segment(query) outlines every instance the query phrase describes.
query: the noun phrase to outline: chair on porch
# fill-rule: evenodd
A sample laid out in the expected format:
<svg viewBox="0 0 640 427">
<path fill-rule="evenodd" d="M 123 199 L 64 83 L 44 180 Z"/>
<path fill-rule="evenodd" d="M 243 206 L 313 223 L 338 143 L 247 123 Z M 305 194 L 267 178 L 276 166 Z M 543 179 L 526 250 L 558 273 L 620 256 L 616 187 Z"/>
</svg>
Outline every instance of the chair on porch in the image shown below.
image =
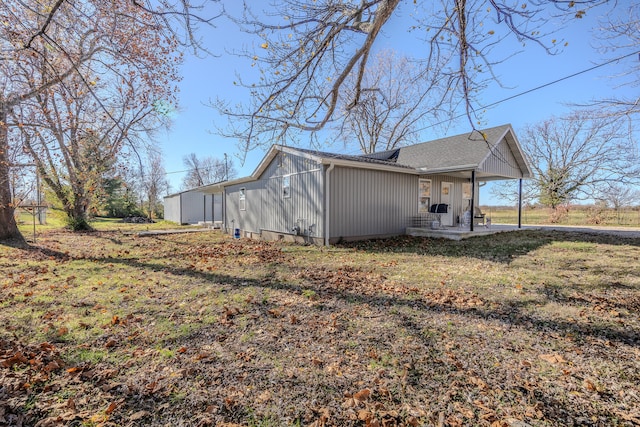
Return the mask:
<svg viewBox="0 0 640 427">
<path fill-rule="evenodd" d="M 473 210 L 473 221 L 474 225 L 480 225 L 485 226 L 485 215 L 480 209 L 478 206 L 475 206 Z"/>
</svg>

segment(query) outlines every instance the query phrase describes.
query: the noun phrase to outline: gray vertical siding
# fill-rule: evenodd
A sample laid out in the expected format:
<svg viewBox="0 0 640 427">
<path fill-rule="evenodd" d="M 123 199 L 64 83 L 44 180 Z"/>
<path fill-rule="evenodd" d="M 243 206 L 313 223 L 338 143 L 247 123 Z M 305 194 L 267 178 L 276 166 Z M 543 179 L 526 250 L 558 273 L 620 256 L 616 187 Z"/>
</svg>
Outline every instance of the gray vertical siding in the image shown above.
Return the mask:
<svg viewBox="0 0 640 427">
<path fill-rule="evenodd" d="M 404 234 L 413 217 L 418 215 L 418 188 L 419 178 L 431 179 L 432 185 L 431 204 L 440 203 L 441 182 L 453 182 L 450 204 L 453 225 L 469 206 L 468 200 L 462 199 L 462 187 L 470 178 L 442 175 L 427 175 L 419 176 L 415 174 L 336 166 L 329 174 L 329 237 L 332 243 L 341 238 L 352 239 Z M 325 227 L 324 208 L 325 204 L 324 181 L 327 167 L 302 154 L 298 155 L 281 152 L 266 166 L 259 179 L 225 187 L 226 225 L 229 229 L 238 228 L 248 233 L 274 232 L 280 234 L 293 234 L 294 227 L 299 227 L 302 235 L 320 239 L 325 237 Z M 245 187 L 246 201 L 246 210 L 239 210 L 239 190 Z M 285 176 L 289 177 L 289 197 L 284 197 L 283 182 Z M 479 186 L 475 188 L 476 200 L 474 205 L 478 205 Z"/>
<path fill-rule="evenodd" d="M 507 145 L 503 139 L 494 149 L 487 159 L 480 165 L 480 171 L 506 177 L 522 177 L 523 175 L 522 171 L 519 166 L 517 161 L 508 145 Z"/>
<path fill-rule="evenodd" d="M 205 194 L 204 201 L 204 221 L 209 221 L 209 222 L 213 221 L 213 194 Z"/>
<path fill-rule="evenodd" d="M 194 224 L 205 220 L 205 209 L 206 205 L 205 199 L 206 197 L 204 193 L 197 191 L 189 191 L 182 193 L 181 204 L 182 215 L 181 216 L 183 224 Z"/>
<path fill-rule="evenodd" d="M 190 190 L 181 193 L 165 197 L 164 201 L 165 209 L 165 219 L 171 221 L 183 224 L 196 224 L 202 221 L 222 221 L 222 194 L 210 194 L 194 190 Z"/>
<path fill-rule="evenodd" d="M 226 188 L 227 212 L 227 219 L 228 227 L 232 227 L 231 221 L 235 219 L 233 227 L 258 234 L 263 230 L 287 234 L 291 234 L 294 227 L 298 226 L 304 235 L 318 237 L 322 236 L 323 228 L 322 200 L 323 196 L 322 185 L 323 176 L 322 167 L 314 161 L 301 156 L 279 153 L 267 167 L 258 180 L 242 184 L 233 185 Z M 246 188 L 246 211 L 240 211 L 239 206 L 239 188 Z M 289 176 L 290 184 L 290 197 L 283 197 L 283 176 Z"/>
<path fill-rule="evenodd" d="M 164 219 L 170 221 L 174 222 L 179 223 L 181 222 L 180 213 L 180 206 L 181 194 L 175 194 L 175 195 L 164 197 Z"/>
<path fill-rule="evenodd" d="M 402 174 L 372 170 L 337 167 L 331 172 L 330 181 L 330 239 L 404 234 L 409 218 L 417 214 L 418 200 L 418 179 L 416 175 Z"/>
<path fill-rule="evenodd" d="M 223 195 L 219 193 L 216 194 L 212 194 L 213 202 L 212 222 L 213 221 L 215 221 L 219 222 L 223 221 Z"/>
</svg>

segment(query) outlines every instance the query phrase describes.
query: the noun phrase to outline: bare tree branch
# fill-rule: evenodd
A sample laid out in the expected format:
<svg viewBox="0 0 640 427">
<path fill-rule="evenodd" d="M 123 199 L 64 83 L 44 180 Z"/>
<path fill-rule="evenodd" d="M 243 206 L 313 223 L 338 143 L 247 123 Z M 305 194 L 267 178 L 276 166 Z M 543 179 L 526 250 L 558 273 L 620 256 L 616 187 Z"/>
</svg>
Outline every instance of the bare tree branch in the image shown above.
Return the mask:
<svg viewBox="0 0 640 427">
<path fill-rule="evenodd" d="M 528 154 L 534 174 L 534 178 L 531 184 L 539 201 L 543 204 L 554 208 L 573 201 L 597 198 L 606 188 L 614 183 L 625 185 L 638 185 L 640 181 L 640 157 L 636 144 L 620 126 L 620 119 L 599 117 L 590 111 L 578 111 L 565 118 L 552 118 L 536 125 L 528 127 L 521 138 L 524 150 Z"/>
<path fill-rule="evenodd" d="M 250 150 L 262 144 L 291 143 L 303 132 L 308 133 L 312 143 L 329 123 L 342 120 L 341 113 L 360 104 L 365 88 L 362 84 L 375 43 L 392 17 L 401 13 L 401 6 L 408 7 L 398 0 L 319 0 L 315 1 L 288 0 L 275 3 L 270 11 L 257 14 L 245 3 L 242 16 L 235 17 L 235 21 L 247 32 L 260 39 L 255 49 L 247 49 L 237 53 L 250 59 L 260 74 L 256 81 L 238 77 L 237 84 L 246 88 L 253 98 L 249 104 L 237 106 L 219 100 L 212 105 L 230 118 L 230 127 L 218 131 L 225 136 L 239 138 L 242 149 Z M 422 1 L 411 11 L 417 23 L 408 29 L 425 42 L 424 54 L 416 58 L 424 75 L 435 76 L 449 87 L 448 96 L 432 99 L 426 95 L 421 105 L 430 111 L 445 105 L 462 105 L 473 129 L 476 122 L 475 97 L 490 80 L 497 81 L 492 68 L 494 64 L 512 55 L 510 51 L 498 60 L 489 53 L 508 37 L 514 37 L 523 44 L 529 42 L 540 45 L 549 53 L 555 52 L 559 41 L 553 40 L 547 45 L 544 41 L 547 34 L 543 32 L 548 17 L 572 18 L 584 16 L 586 8 L 601 4 L 602 0 L 578 2 L 548 1 L 512 5 L 492 0 L 442 0 L 440 4 Z M 347 91 L 347 80 L 352 89 Z"/>
</svg>

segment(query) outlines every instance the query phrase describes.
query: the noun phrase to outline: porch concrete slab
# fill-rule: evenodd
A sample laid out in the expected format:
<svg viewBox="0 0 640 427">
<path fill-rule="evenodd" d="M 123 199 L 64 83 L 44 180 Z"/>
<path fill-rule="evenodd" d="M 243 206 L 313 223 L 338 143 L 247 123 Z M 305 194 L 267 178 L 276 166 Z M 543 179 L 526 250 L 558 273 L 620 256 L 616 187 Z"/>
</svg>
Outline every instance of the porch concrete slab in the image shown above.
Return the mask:
<svg viewBox="0 0 640 427">
<path fill-rule="evenodd" d="M 602 234 L 634 239 L 640 239 L 640 228 L 636 227 L 589 226 L 549 225 L 544 224 L 540 225 L 523 225 L 520 229 L 514 224 L 493 224 L 488 228 L 481 226 L 474 227 L 473 233 L 467 228 L 461 229 L 457 227 L 443 227 L 436 229 L 426 228 L 410 227 L 406 229 L 406 234 L 419 237 L 444 238 L 452 240 L 460 240 L 476 236 L 489 235 L 504 232 L 524 230 L 538 230 L 587 233 L 592 234 Z"/>
<path fill-rule="evenodd" d="M 443 227 L 435 229 L 429 228 L 409 227 L 405 230 L 407 235 L 418 237 L 443 238 L 451 240 L 462 240 L 472 237 L 488 235 L 504 232 L 522 230 L 513 225 L 502 225 L 494 224 L 489 227 L 479 226 L 474 227 L 474 231 L 470 231 L 468 227 L 463 228 L 457 227 Z"/>
</svg>

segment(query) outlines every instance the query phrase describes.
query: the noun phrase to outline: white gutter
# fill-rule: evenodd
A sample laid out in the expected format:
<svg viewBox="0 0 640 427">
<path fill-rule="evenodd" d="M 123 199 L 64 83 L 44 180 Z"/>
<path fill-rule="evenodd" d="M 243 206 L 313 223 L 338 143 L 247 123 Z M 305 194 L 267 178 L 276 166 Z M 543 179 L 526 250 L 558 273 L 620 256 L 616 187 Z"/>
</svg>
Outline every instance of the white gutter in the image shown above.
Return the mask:
<svg viewBox="0 0 640 427">
<path fill-rule="evenodd" d="M 325 234 L 325 246 L 329 247 L 330 232 L 329 234 L 330 228 L 330 174 L 336 165 L 332 162 L 331 162 L 325 173 L 325 209 L 325 218 L 324 222 Z"/>
<path fill-rule="evenodd" d="M 476 164 L 469 164 L 467 165 L 463 165 L 452 167 L 431 168 L 423 167 L 417 168 L 418 171 L 424 174 L 435 174 L 439 173 L 456 172 L 475 170 L 479 166 Z"/>
<path fill-rule="evenodd" d="M 339 166 L 350 167 L 361 169 L 371 169 L 379 171 L 387 171 L 399 173 L 413 174 L 414 175 L 421 173 L 421 170 L 408 167 L 404 167 L 393 164 L 386 165 L 379 163 L 369 163 L 333 158 L 322 158 L 318 160 L 323 164 L 335 165 Z"/>
</svg>

